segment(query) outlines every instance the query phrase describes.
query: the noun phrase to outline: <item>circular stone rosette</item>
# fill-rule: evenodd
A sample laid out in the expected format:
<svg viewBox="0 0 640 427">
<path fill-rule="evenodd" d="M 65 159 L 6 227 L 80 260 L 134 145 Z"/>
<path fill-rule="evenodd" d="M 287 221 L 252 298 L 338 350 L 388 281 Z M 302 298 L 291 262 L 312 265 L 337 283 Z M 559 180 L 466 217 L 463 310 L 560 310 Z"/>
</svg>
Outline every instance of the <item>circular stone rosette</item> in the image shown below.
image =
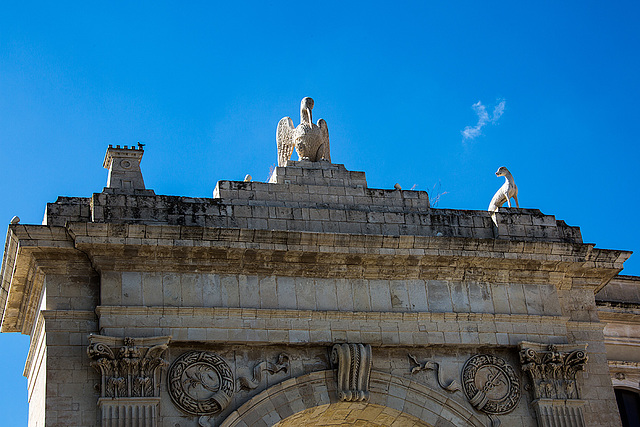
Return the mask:
<svg viewBox="0 0 640 427">
<path fill-rule="evenodd" d="M 493 415 L 504 414 L 513 410 L 518 404 L 521 394 L 520 380 L 511 366 L 503 359 L 496 356 L 483 354 L 473 356 L 465 363 L 462 374 L 464 392 L 472 405 L 478 410 Z"/>
<path fill-rule="evenodd" d="M 215 353 L 202 351 L 190 351 L 179 356 L 172 364 L 168 373 L 168 390 L 171 398 L 175 405 L 186 413 L 197 415 L 212 415 L 222 411 L 229 405 L 235 389 L 235 383 L 232 371 L 227 363 Z"/>
</svg>

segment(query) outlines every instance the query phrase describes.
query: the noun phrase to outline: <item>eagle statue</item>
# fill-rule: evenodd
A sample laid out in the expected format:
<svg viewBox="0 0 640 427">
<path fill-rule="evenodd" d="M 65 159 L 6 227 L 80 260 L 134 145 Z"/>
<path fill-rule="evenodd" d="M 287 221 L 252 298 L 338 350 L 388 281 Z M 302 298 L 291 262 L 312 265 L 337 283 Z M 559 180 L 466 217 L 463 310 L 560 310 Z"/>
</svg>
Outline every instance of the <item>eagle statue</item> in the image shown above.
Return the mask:
<svg viewBox="0 0 640 427">
<path fill-rule="evenodd" d="M 298 154 L 300 160 L 316 162 L 322 160 L 330 162 L 329 137 L 327 124 L 324 119 L 319 119 L 317 125 L 312 123 L 312 111 L 314 104 L 313 98 L 306 97 L 301 100 L 300 115 L 300 124 L 296 127 L 293 126 L 293 120 L 289 117 L 284 117 L 279 121 L 276 134 L 278 154 L 278 166 L 286 166 L 287 161 L 291 158 L 294 148 Z"/>
</svg>

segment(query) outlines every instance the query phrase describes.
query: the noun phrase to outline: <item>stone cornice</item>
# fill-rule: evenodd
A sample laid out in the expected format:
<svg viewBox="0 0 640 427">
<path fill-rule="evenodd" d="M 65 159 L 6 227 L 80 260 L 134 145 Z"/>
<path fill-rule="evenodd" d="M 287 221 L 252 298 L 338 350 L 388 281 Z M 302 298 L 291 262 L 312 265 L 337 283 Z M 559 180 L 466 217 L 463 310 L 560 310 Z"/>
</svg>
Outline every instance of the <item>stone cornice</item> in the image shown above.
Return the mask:
<svg viewBox="0 0 640 427">
<path fill-rule="evenodd" d="M 560 289 L 587 287 L 596 292 L 620 271 L 630 252 L 626 251 L 595 249 L 592 244 L 524 241 L 454 237 L 398 236 L 270 230 L 137 224 L 89 223 L 67 223 L 66 227 L 16 224 L 9 227 L 2 270 L 0 302 L 3 332 L 30 333 L 39 304 L 45 274 L 68 274 L 70 270 L 198 272 L 236 273 L 329 278 L 462 280 L 495 283 L 553 284 Z"/>
<path fill-rule="evenodd" d="M 621 308 L 616 305 L 612 306 L 601 304 L 603 303 L 597 302 L 597 308 L 598 316 L 601 321 L 609 323 L 639 324 L 640 324 L 640 307 L 625 307 Z"/>
<path fill-rule="evenodd" d="M 618 273 L 630 252 L 596 249 L 590 244 L 510 241 L 497 239 L 480 239 L 444 237 L 362 235 L 285 231 L 132 224 L 70 223 L 68 227 L 78 249 L 89 254 L 97 270 L 155 271 L 202 272 L 228 273 L 241 271 L 250 274 L 275 274 L 287 276 L 358 278 L 404 278 L 472 280 L 496 283 L 552 283 L 562 290 L 577 286 L 599 289 Z"/>
<path fill-rule="evenodd" d="M 57 227 L 15 224 L 9 226 L 1 280 L 3 290 L 2 294 L 0 312 L 2 316 L 1 332 L 20 332 L 24 334 L 29 334 L 35 322 L 38 310 L 40 306 L 45 274 L 66 274 L 75 269 L 85 270 L 91 267 L 85 254 L 75 248 L 73 240 L 64 227 Z"/>
</svg>

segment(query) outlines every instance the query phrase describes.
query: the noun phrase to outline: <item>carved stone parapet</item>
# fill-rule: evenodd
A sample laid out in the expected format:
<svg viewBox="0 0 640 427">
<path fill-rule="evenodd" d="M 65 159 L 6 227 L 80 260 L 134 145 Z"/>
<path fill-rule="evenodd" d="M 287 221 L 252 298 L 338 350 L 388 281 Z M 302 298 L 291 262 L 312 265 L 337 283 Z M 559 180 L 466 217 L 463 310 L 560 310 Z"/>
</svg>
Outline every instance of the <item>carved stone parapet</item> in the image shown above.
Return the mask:
<svg viewBox="0 0 640 427">
<path fill-rule="evenodd" d="M 584 400 L 573 399 L 569 400 L 557 399 L 537 399 L 532 404 L 536 413 L 539 427 L 585 427 L 582 408 L 585 404 Z"/>
<path fill-rule="evenodd" d="M 86 350 L 91 361 L 91 365 L 101 374 L 99 407 L 101 411 L 102 426 L 116 425 L 125 427 L 142 425 L 149 426 L 157 425 L 160 398 L 159 394 L 161 374 L 161 368 L 168 365 L 161 357 L 165 350 L 171 337 L 131 338 L 121 338 L 97 335 L 91 334 L 89 338 L 90 344 Z"/>
<path fill-rule="evenodd" d="M 337 366 L 338 376 L 338 398 L 342 401 L 364 401 L 369 399 L 369 380 L 372 364 L 372 357 L 371 346 L 368 344 L 356 344 L 346 343 L 344 344 L 335 344 L 332 349 L 331 356 L 332 363 Z"/>
<path fill-rule="evenodd" d="M 586 351 L 587 344 L 577 345 L 548 345 L 523 341 L 520 345 L 520 359 L 523 371 L 528 372 L 533 386 L 534 399 L 578 399 L 579 395 L 576 380 L 576 372 L 583 370 L 588 358 Z"/>
</svg>

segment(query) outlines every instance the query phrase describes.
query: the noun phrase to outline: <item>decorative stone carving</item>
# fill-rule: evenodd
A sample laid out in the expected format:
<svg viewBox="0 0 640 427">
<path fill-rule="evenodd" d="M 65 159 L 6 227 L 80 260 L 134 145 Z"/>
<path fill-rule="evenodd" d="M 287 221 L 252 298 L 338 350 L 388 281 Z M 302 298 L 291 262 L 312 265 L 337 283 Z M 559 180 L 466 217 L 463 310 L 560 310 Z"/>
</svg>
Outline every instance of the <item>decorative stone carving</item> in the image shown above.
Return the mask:
<svg viewBox="0 0 640 427">
<path fill-rule="evenodd" d="M 482 354 L 471 357 L 464 365 L 462 374 L 463 386 L 464 391 L 471 404 L 478 410 L 491 415 L 505 414 L 513 410 L 518 404 L 521 394 L 521 385 L 520 380 L 512 366 L 503 359 L 493 355 Z M 499 422 L 491 418 L 494 425 Z"/>
<path fill-rule="evenodd" d="M 586 351 L 587 344 L 577 345 L 549 345 L 527 342 L 520 342 L 520 359 L 523 371 L 528 372 L 531 380 L 534 397 L 532 404 L 536 412 L 540 427 L 554 427 L 559 426 L 580 427 L 585 425 L 582 410 L 585 402 L 579 399 L 578 389 L 576 379 L 576 373 L 584 368 L 588 358 Z"/>
<path fill-rule="evenodd" d="M 312 98 L 306 97 L 301 100 L 300 115 L 300 124 L 294 128 L 293 123 L 290 117 L 283 117 L 278 124 L 276 136 L 278 151 L 278 166 L 284 167 L 295 149 L 301 160 L 305 160 L 314 162 L 322 160 L 330 162 L 329 135 L 326 121 L 322 119 L 318 120 L 317 125 L 312 123 L 312 111 L 314 102 Z"/>
<path fill-rule="evenodd" d="M 423 363 L 425 364 L 420 364 L 415 357 L 408 353 L 408 356 L 412 362 L 416 365 L 411 370 L 411 375 L 421 371 L 435 370 L 438 384 L 441 388 L 448 392 L 452 393 L 461 390 L 460 384 L 455 380 L 450 381 L 448 385 L 446 385 L 442 377 L 442 369 L 441 371 L 440 366 L 437 362 L 427 361 Z"/>
<path fill-rule="evenodd" d="M 612 376 L 612 382 L 614 387 L 620 387 L 638 390 L 640 389 L 640 362 L 635 362 L 625 361 L 609 360 L 608 362 L 610 371 Z"/>
<path fill-rule="evenodd" d="M 160 357 L 167 347 L 170 337 L 144 338 L 128 338 L 121 339 L 91 334 L 89 338 L 90 344 L 87 349 L 88 357 L 92 359 L 91 366 L 101 373 L 101 397 L 119 398 L 128 397 L 154 397 L 159 395 L 159 368 L 166 366 L 167 362 Z M 113 349 L 117 346 L 121 347 L 117 350 Z"/>
<path fill-rule="evenodd" d="M 519 204 L 517 196 L 518 190 L 512 175 L 506 167 L 502 166 L 495 172 L 496 176 L 505 176 L 505 182 L 495 194 L 492 199 L 489 206 L 488 211 L 492 213 L 491 217 L 497 228 L 497 222 L 495 214 L 498 210 L 505 202 L 511 207 L 510 198 L 514 198 L 517 207 L 519 208 Z"/>
<path fill-rule="evenodd" d="M 204 351 L 190 351 L 179 356 L 171 365 L 168 375 L 168 389 L 170 397 L 176 406 L 186 413 L 203 416 L 208 416 L 219 413 L 229 405 L 235 390 L 235 383 L 233 374 L 228 364 L 217 354 Z"/>
<path fill-rule="evenodd" d="M 241 377 L 238 379 L 239 389 L 252 390 L 258 387 L 262 379 L 264 371 L 272 375 L 282 371 L 288 372 L 290 356 L 286 353 L 281 353 L 278 357 L 277 361 L 274 363 L 263 361 L 255 365 L 253 372 L 253 378 Z"/>
<path fill-rule="evenodd" d="M 354 344 L 347 343 L 343 344 L 335 344 L 332 349 L 331 356 L 331 362 L 338 367 L 338 398 L 342 401 L 364 401 L 369 399 L 369 380 L 372 364 L 372 357 L 371 346 L 368 344 Z"/>
<path fill-rule="evenodd" d="M 583 370 L 588 358 L 586 351 L 586 344 L 578 346 L 568 345 L 547 345 L 524 342 L 520 344 L 520 357 L 523 371 L 528 372 L 532 381 L 534 397 L 536 399 L 579 399 L 576 381 L 576 372 Z"/>
<path fill-rule="evenodd" d="M 137 425 L 156 426 L 160 399 L 159 395 L 160 371 L 167 363 L 161 356 L 167 348 L 170 337 L 137 338 L 120 338 L 96 335 L 91 334 L 89 338 L 90 344 L 87 350 L 92 365 L 101 375 L 99 406 L 101 410 L 102 425 L 109 425 L 116 424 L 125 427 Z"/>
</svg>

